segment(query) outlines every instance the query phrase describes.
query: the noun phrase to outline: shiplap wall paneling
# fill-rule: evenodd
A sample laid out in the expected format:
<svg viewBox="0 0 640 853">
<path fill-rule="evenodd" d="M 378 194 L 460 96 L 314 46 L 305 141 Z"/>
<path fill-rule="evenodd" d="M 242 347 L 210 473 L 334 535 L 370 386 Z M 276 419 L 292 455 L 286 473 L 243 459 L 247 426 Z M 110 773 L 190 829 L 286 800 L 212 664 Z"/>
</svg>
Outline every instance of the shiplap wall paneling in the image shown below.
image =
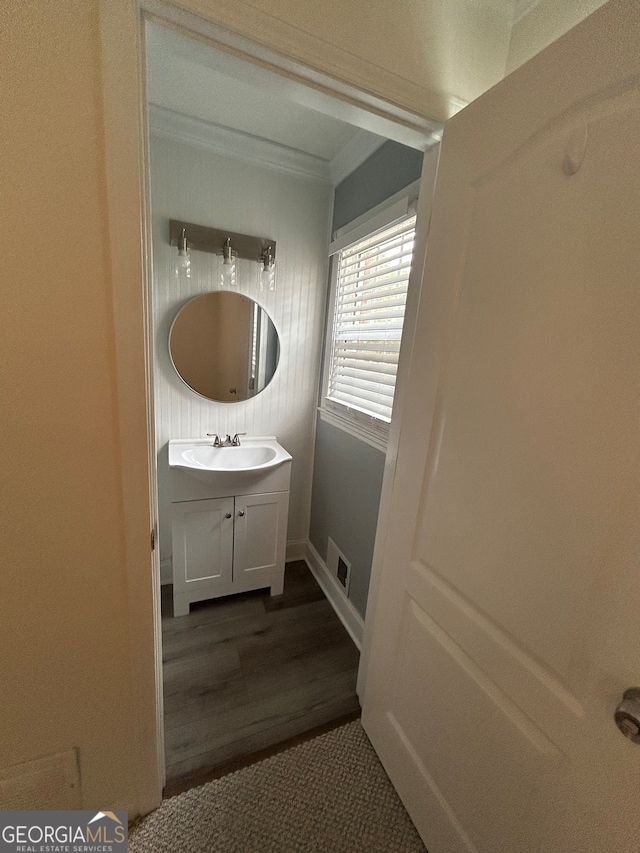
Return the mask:
<svg viewBox="0 0 640 853">
<path fill-rule="evenodd" d="M 288 541 L 306 539 L 309 523 L 314 424 L 327 276 L 327 251 L 333 190 L 328 184 L 287 174 L 163 138 L 151 137 L 151 179 L 153 223 L 156 435 L 159 452 L 158 463 L 161 559 L 165 565 L 172 552 L 166 443 L 171 438 L 201 437 L 210 432 L 226 433 L 244 432 L 255 435 L 274 434 L 293 456 Z M 168 220 L 172 218 L 273 239 L 277 242 L 276 292 L 259 291 L 259 264 L 244 260 L 238 261 L 238 290 L 263 306 L 274 321 L 281 341 L 280 363 L 270 386 L 251 400 L 230 404 L 210 402 L 196 395 L 182 383 L 172 367 L 168 351 L 169 328 L 178 310 L 190 296 L 217 289 L 218 259 L 213 255 L 193 251 L 191 279 L 176 282 L 173 266 L 175 251 L 168 243 Z"/>
</svg>

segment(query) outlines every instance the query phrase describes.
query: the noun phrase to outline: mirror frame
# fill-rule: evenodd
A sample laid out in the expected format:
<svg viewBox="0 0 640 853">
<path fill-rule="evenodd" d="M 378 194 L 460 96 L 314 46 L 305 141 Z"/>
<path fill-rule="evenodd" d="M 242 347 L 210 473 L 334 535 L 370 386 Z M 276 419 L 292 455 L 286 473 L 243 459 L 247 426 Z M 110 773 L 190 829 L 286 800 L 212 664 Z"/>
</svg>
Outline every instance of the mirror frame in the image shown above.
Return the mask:
<svg viewBox="0 0 640 853">
<path fill-rule="evenodd" d="M 203 399 L 210 402 L 224 404 L 245 402 L 254 398 L 268 387 L 276 374 L 280 362 L 281 352 L 281 345 L 279 332 L 271 316 L 263 306 L 251 297 L 233 290 L 214 290 L 193 295 L 183 302 L 179 308 L 170 326 L 167 342 L 167 346 L 170 362 L 176 374 L 183 384 L 192 392 Z M 221 399 L 209 396 L 190 383 L 177 367 L 172 348 L 172 339 L 176 325 L 182 316 L 184 320 L 183 311 L 193 304 L 197 300 L 207 297 L 214 297 L 218 294 L 239 297 L 242 302 L 250 303 L 252 314 L 257 309 L 259 317 L 267 320 L 267 328 L 272 330 L 275 337 L 276 350 L 273 368 L 269 376 L 258 389 L 236 399 Z M 251 353 L 248 352 L 246 361 L 248 367 L 251 359 Z M 247 349 L 250 344 L 250 338 L 247 342 Z"/>
</svg>

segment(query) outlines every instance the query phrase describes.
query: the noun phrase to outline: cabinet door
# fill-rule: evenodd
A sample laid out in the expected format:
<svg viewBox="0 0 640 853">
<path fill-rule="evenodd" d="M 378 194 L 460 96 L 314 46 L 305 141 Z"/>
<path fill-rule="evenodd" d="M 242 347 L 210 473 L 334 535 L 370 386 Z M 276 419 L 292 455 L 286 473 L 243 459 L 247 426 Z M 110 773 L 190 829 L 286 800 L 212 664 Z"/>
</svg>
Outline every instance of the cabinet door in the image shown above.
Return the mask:
<svg viewBox="0 0 640 853">
<path fill-rule="evenodd" d="M 222 589 L 231 583 L 232 578 L 234 498 L 224 498 L 173 503 L 173 564 L 174 596 L 185 594 L 190 602 L 227 592 Z"/>
<path fill-rule="evenodd" d="M 244 585 L 260 575 L 271 576 L 284 569 L 289 492 L 239 496 L 235 498 L 234 584 Z"/>
</svg>

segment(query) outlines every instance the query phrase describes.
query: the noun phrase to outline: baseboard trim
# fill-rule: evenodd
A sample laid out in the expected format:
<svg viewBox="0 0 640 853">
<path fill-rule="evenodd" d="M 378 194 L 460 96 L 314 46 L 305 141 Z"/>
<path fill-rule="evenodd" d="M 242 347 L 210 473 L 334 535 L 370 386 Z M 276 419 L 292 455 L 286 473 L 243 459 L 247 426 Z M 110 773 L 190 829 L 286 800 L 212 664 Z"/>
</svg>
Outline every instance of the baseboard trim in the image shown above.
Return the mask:
<svg viewBox="0 0 640 853">
<path fill-rule="evenodd" d="M 286 562 L 298 560 L 304 560 L 306 557 L 306 550 L 307 540 L 301 539 L 303 540 L 298 540 L 288 541 L 286 547 L 286 556 L 285 558 Z"/>
<path fill-rule="evenodd" d="M 306 552 L 304 557 L 312 573 L 338 616 L 359 650 L 361 650 L 364 632 L 364 621 L 351 602 L 347 599 L 339 588 L 337 580 L 333 578 L 314 546 L 308 540 L 304 543 Z"/>
</svg>

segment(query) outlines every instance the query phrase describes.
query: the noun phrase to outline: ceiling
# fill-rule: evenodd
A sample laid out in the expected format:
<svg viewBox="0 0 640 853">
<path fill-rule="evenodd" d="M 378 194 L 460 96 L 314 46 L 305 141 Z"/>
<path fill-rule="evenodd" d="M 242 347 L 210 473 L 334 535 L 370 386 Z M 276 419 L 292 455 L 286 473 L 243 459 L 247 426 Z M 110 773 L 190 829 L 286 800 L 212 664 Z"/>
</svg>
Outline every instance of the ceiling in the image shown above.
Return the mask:
<svg viewBox="0 0 640 853">
<path fill-rule="evenodd" d="M 336 184 L 360 164 L 384 142 L 384 138 L 319 110 L 312 91 L 297 82 L 156 24 L 147 24 L 147 85 L 151 131 L 218 150 L 227 150 L 272 164 L 293 164 L 295 170 Z"/>
<path fill-rule="evenodd" d="M 376 133 L 388 134 L 397 140 L 424 150 L 439 137 L 437 125 L 430 135 L 397 136 L 398 129 L 393 122 L 381 126 L 372 114 L 281 74 L 240 58 L 229 50 L 213 48 L 196 37 L 190 38 L 174 30 L 149 22 L 146 27 L 147 55 L 147 78 L 150 128 L 153 133 L 276 168 L 337 184 L 369 157 L 387 138 Z M 514 23 L 533 9 L 541 0 L 468 0 L 490 7 Z"/>
</svg>

